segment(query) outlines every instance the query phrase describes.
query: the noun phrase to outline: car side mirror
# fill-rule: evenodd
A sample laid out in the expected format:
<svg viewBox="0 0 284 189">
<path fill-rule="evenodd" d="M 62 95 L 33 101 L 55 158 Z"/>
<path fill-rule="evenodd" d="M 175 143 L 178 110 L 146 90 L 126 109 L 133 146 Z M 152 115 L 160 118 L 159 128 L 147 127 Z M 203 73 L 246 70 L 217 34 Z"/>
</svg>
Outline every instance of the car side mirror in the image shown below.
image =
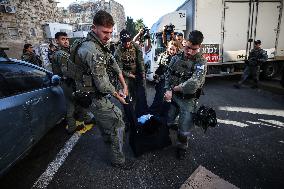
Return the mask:
<svg viewBox="0 0 284 189">
<path fill-rule="evenodd" d="M 61 77 L 57 75 L 53 75 L 51 79 L 51 84 L 54 86 L 58 86 L 60 83 Z"/>
</svg>

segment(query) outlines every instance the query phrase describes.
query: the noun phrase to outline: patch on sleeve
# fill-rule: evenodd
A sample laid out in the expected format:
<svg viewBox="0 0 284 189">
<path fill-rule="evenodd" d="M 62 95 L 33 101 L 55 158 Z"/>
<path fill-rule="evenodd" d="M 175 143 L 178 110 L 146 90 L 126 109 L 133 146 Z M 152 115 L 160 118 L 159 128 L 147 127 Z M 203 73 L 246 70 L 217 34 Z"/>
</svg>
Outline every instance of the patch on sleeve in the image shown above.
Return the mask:
<svg viewBox="0 0 284 189">
<path fill-rule="evenodd" d="M 197 64 L 196 69 L 200 70 L 204 70 L 205 69 L 205 65 L 198 65 Z"/>
<path fill-rule="evenodd" d="M 104 57 L 100 54 L 93 54 L 93 61 L 99 62 L 103 62 L 104 61 Z"/>
</svg>

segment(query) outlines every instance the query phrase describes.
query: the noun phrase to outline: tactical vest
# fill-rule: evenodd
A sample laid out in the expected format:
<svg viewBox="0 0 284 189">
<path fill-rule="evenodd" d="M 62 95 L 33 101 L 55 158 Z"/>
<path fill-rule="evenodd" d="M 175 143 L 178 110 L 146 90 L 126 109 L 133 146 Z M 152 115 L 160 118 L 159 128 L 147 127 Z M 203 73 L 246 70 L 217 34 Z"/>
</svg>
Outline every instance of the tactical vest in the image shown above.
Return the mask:
<svg viewBox="0 0 284 189">
<path fill-rule="evenodd" d="M 86 92 L 96 92 L 93 86 L 94 86 L 92 79 L 91 71 L 88 65 L 83 63 L 79 58 L 77 54 L 78 50 L 82 45 L 83 43 L 92 40 L 88 38 L 81 38 L 83 39 L 78 39 L 71 45 L 70 52 L 70 58 L 74 63 L 71 69 L 74 70 L 74 77 L 76 84 L 76 89 L 77 91 Z"/>
<path fill-rule="evenodd" d="M 121 54 L 121 60 L 123 64 L 123 70 L 130 72 L 134 74 L 136 73 L 136 67 L 137 67 L 136 63 L 137 57 L 136 53 L 136 49 L 134 45 L 134 44 L 131 43 L 131 47 L 128 49 L 122 47 L 120 48 Z"/>
<path fill-rule="evenodd" d="M 70 54 L 69 54 L 63 50 L 58 50 L 55 54 L 55 58 L 56 56 L 54 63 L 58 65 L 61 65 L 61 69 L 63 76 L 70 78 L 72 78 L 72 74 L 69 73 L 70 70 L 69 67 L 71 63 L 70 60 Z M 66 61 L 67 62 L 63 61 L 60 61 L 64 58 Z"/>
<path fill-rule="evenodd" d="M 83 63 L 79 58 L 77 54 L 78 50 L 82 45 L 83 43 L 89 41 L 93 41 L 97 46 L 97 43 L 90 38 L 86 38 L 80 39 L 76 41 L 75 41 L 71 47 L 71 57 L 74 61 L 73 68 L 75 71 L 76 90 L 79 90 L 83 92 L 90 92 L 94 93 L 99 96 L 104 94 L 99 94 L 98 90 L 96 88 L 94 83 L 93 82 L 92 74 L 91 70 L 88 65 Z M 111 66 L 114 60 L 113 59 L 110 50 L 98 44 L 100 46 L 107 52 L 105 56 L 106 57 L 102 57 L 104 61 L 106 72 L 108 73 L 110 81 L 114 86 L 117 86 L 118 80 L 117 76 L 114 73 Z"/>
<path fill-rule="evenodd" d="M 182 83 L 191 78 L 193 71 L 195 63 L 194 61 L 190 60 L 185 60 L 182 58 L 178 60 L 176 62 L 169 67 L 169 74 L 170 72 L 169 79 L 170 85 L 171 87 L 179 85 L 181 83 Z"/>
</svg>

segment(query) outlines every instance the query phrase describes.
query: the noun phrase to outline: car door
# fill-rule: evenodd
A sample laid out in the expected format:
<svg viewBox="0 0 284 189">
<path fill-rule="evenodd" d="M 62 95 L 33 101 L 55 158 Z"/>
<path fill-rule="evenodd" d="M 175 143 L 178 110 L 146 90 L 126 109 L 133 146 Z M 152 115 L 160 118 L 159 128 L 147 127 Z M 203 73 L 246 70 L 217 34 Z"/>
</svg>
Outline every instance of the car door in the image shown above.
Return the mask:
<svg viewBox="0 0 284 189">
<path fill-rule="evenodd" d="M 18 78 L 20 75 L 13 74 L 13 70 L 6 67 L 0 64 L 0 174 L 16 160 L 32 143 L 32 136 L 30 118 L 27 105 L 24 103 L 29 99 L 26 95 L 21 93 L 21 88 L 18 89 L 19 85 L 14 87 L 17 91 L 10 90 L 9 86 L 5 77 L 8 75 Z"/>
<path fill-rule="evenodd" d="M 60 86 L 52 86 L 51 83 L 50 74 L 37 67 L 25 64 L 19 64 L 11 62 L 7 64 L 0 64 L 1 81 L 3 84 L 0 88 L 2 92 L 0 102 L 0 125 L 1 149 L 0 153 L 1 157 L 1 170 L 8 164 L 13 162 L 25 151 L 37 141 L 52 127 L 64 116 L 66 110 L 63 92 Z"/>
<path fill-rule="evenodd" d="M 60 86 L 52 86 L 50 80 L 50 76 L 45 72 L 38 70 L 34 67 L 33 69 L 29 68 L 30 76 L 25 78 L 26 82 L 32 83 L 35 85 L 31 86 L 34 90 L 31 93 L 35 94 L 32 95 L 27 103 L 28 103 L 30 109 L 31 121 L 31 127 L 33 135 L 34 140 L 38 141 L 48 130 L 55 126 L 57 122 L 58 122 L 64 117 L 66 110 L 66 105 L 64 95 L 62 90 Z"/>
<path fill-rule="evenodd" d="M 64 116 L 66 107 L 63 92 L 60 86 L 51 86 L 51 75 L 46 72 L 42 69 L 35 66 L 22 65 L 18 65 L 13 68 L 13 72 L 21 74 L 19 81 L 13 77 L 9 78 L 9 85 L 12 90 L 16 90 L 14 87 L 16 83 L 21 83 L 21 87 L 26 91 L 25 105 L 29 116 L 30 125 L 32 133 L 32 137 L 34 141 L 37 141 L 51 128 Z"/>
</svg>

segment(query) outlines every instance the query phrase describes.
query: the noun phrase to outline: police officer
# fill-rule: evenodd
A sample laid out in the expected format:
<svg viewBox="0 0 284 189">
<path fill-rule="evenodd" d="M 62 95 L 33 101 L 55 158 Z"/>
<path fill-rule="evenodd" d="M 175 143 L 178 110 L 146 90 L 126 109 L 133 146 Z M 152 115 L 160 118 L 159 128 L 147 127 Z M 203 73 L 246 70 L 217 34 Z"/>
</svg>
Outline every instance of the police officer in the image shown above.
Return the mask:
<svg viewBox="0 0 284 189">
<path fill-rule="evenodd" d="M 35 54 L 35 52 L 33 50 L 33 46 L 30 44 L 25 44 L 24 46 L 23 53 L 21 57 L 21 59 L 28 62 L 38 66 L 42 66 L 42 61 L 41 61 L 39 56 Z"/>
<path fill-rule="evenodd" d="M 74 117 L 75 109 L 79 109 L 79 106 L 76 106 L 72 95 L 74 91 L 76 86 L 75 87 L 74 77 L 71 72 L 72 71 L 68 69 L 72 63 L 70 59 L 69 46 L 69 39 L 66 32 L 57 32 L 55 35 L 56 43 L 58 44 L 58 48 L 55 52 L 53 56 L 52 63 L 52 70 L 54 74 L 59 75 L 62 79 L 62 88 L 64 92 L 64 94 L 66 98 L 67 108 L 67 112 L 66 116 L 67 126 L 66 128 L 68 133 L 71 134 L 76 131 L 80 130 L 84 128 L 84 124 L 79 122 L 76 123 L 76 121 Z"/>
<path fill-rule="evenodd" d="M 206 71 L 207 70 L 206 65 L 207 64 L 206 60 L 199 51 L 201 44 L 203 40 L 203 35 L 199 30 L 195 30 L 189 33 L 189 38 L 187 44 L 184 48 L 183 54 L 179 55 L 173 57 L 170 63 L 168 71 L 166 75 L 165 81 L 165 85 L 166 91 L 164 97 L 165 101 L 171 101 L 171 106 L 168 114 L 169 118 L 168 123 L 169 125 L 173 123 L 175 119 L 179 114 L 177 140 L 178 138 L 177 153 L 177 158 L 182 160 L 185 156 L 188 143 L 188 139 L 190 132 L 190 130 L 193 125 L 192 114 L 195 110 L 199 92 L 203 85 L 205 81 Z"/>
<path fill-rule="evenodd" d="M 85 90 L 91 92 L 93 99 L 91 107 L 91 110 L 95 117 L 97 125 L 100 129 L 105 141 L 109 141 L 111 145 L 112 157 L 111 164 L 115 167 L 119 167 L 125 169 L 130 169 L 133 165 L 133 161 L 126 161 L 123 150 L 124 138 L 124 131 L 125 125 L 122 118 L 122 112 L 115 104 L 110 101 L 110 96 L 115 98 L 123 104 L 126 104 L 124 96 L 128 94 L 128 89 L 119 66 L 112 55 L 108 47 L 108 41 L 110 40 L 113 30 L 114 22 L 112 16 L 108 13 L 106 11 L 100 10 L 95 15 L 93 19 L 93 25 L 91 31 L 88 33 L 86 41 L 82 43 L 77 52 L 75 58 L 75 64 L 79 66 L 77 71 L 78 77 L 76 80 L 81 81 L 80 84 L 81 90 Z M 115 86 L 111 85 L 109 74 L 106 70 L 110 70 L 114 72 L 118 78 L 123 88 L 121 92 L 116 91 Z"/>
<path fill-rule="evenodd" d="M 123 75 L 125 78 L 129 91 L 129 95 L 132 99 L 132 101 L 135 108 L 136 98 L 137 86 L 137 82 L 145 82 L 145 70 L 144 66 L 143 53 L 141 49 L 138 44 L 134 43 L 131 39 L 130 34 L 127 30 L 123 29 L 120 33 L 120 39 L 122 43 L 119 45 L 115 53 L 115 57 L 119 65 L 122 70 Z"/>
<path fill-rule="evenodd" d="M 179 50 L 179 46 L 178 41 L 173 41 L 173 40 L 168 43 L 167 50 L 160 55 L 157 62 L 158 62 L 159 66 L 155 72 L 155 83 L 156 81 L 155 90 L 156 91 L 155 96 L 153 102 L 150 108 L 151 113 L 155 114 L 156 113 L 161 113 L 163 106 L 162 107 L 163 100 L 163 96 L 165 92 L 165 74 L 168 68 L 170 62 L 173 56 L 175 56 Z"/>
<path fill-rule="evenodd" d="M 246 66 L 243 73 L 242 78 L 238 83 L 233 86 L 236 88 L 241 88 L 242 84 L 247 80 L 249 76 L 251 76 L 254 82 L 254 86 L 253 84 L 252 88 L 257 88 L 258 86 L 259 76 L 261 63 L 262 63 L 266 62 L 268 58 L 267 53 L 265 50 L 261 49 L 261 42 L 260 40 L 256 40 L 254 43 L 254 48 L 250 51 L 248 59 L 245 63 L 246 63 Z"/>
</svg>

